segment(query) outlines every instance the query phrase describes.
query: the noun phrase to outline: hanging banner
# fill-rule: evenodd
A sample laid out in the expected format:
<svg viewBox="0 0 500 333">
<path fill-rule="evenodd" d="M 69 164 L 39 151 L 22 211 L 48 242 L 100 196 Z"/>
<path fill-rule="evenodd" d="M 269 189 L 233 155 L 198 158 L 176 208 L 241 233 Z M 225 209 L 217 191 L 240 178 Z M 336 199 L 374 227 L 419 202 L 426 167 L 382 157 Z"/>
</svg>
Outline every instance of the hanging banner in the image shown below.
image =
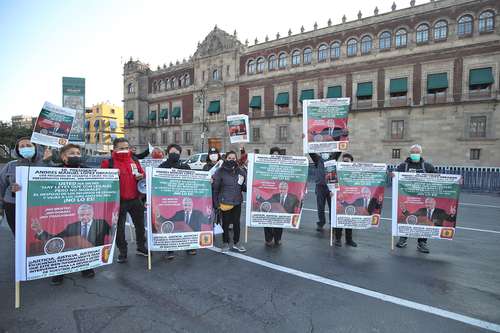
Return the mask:
<svg viewBox="0 0 500 333">
<path fill-rule="evenodd" d="M 298 229 L 300 225 L 300 221 L 301 211 L 306 190 L 308 171 L 308 157 L 298 156 L 274 155 L 252 154 L 248 154 L 248 173 L 246 203 L 246 222 L 249 227 L 273 227 Z"/>
<path fill-rule="evenodd" d="M 420 238 L 453 239 L 455 232 L 461 180 L 461 175 L 425 173 L 401 173 L 395 172 L 393 179 L 392 204 L 392 235 L 416 238 Z"/>
<path fill-rule="evenodd" d="M 386 164 L 376 163 L 355 163 L 339 162 L 337 165 L 338 189 L 334 192 L 333 190 L 331 224 L 333 228 L 366 229 L 380 226 L 381 212 L 384 196 L 384 192 L 387 181 L 387 168 Z"/>
<path fill-rule="evenodd" d="M 147 180 L 148 220 L 148 242 L 150 251 L 170 251 L 213 247 L 213 229 L 211 221 L 212 213 L 212 195 L 211 178 L 206 171 L 154 168 L 147 168 L 146 173 Z"/>
<path fill-rule="evenodd" d="M 16 180 L 21 184 L 21 190 L 16 197 L 16 281 L 37 279 L 85 270 L 111 264 L 113 258 L 115 233 L 119 210 L 119 187 L 118 170 L 107 169 L 29 167 L 17 167 L 16 172 Z"/>
<path fill-rule="evenodd" d="M 63 88 L 62 95 L 62 103 L 63 107 L 73 109 L 75 110 L 75 116 L 69 137 L 70 142 L 81 146 L 85 146 L 85 125 L 84 127 L 85 119 L 85 78 L 67 77 L 62 77 L 62 84 Z"/>
<path fill-rule="evenodd" d="M 318 153 L 325 152 L 346 151 L 348 148 L 348 116 L 350 105 L 350 98 L 331 98 L 327 99 L 303 100 L 303 149 L 304 153 Z"/>
<path fill-rule="evenodd" d="M 33 143 L 59 148 L 67 144 L 68 140 L 75 116 L 75 110 L 57 106 L 48 102 L 45 102 L 35 124 L 31 139 Z"/>
<path fill-rule="evenodd" d="M 227 122 L 229 133 L 230 143 L 244 143 L 249 142 L 249 119 L 248 115 L 231 115 L 227 117 Z"/>
</svg>

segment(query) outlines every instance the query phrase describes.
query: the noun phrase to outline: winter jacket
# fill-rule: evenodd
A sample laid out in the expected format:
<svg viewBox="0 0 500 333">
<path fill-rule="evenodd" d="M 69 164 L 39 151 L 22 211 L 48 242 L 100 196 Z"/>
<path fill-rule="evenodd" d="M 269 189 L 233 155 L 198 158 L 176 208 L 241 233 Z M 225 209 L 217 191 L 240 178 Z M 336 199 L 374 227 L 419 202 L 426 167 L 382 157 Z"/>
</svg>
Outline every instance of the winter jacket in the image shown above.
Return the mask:
<svg viewBox="0 0 500 333">
<path fill-rule="evenodd" d="M 436 173 L 434 166 L 431 163 L 425 162 L 423 158 L 421 158 L 419 162 L 414 162 L 408 157 L 406 160 L 397 167 L 396 171 L 401 172 L 406 172 L 427 173 Z"/>
<path fill-rule="evenodd" d="M 233 169 L 229 169 L 223 164 L 213 176 L 213 203 L 215 207 L 219 207 L 220 203 L 235 205 L 241 204 L 243 200 L 242 192 L 246 192 L 247 173 L 244 169 L 237 167 Z M 243 184 L 239 186 L 238 182 L 239 174 L 244 178 Z"/>
<path fill-rule="evenodd" d="M 121 156 L 121 154 L 113 153 L 112 156 L 113 162 L 112 169 L 119 169 L 120 197 L 121 200 L 131 200 L 139 198 L 139 193 L 137 187 L 138 182 L 135 176 L 132 171 L 133 164 L 135 165 L 138 172 L 145 176 L 145 172 L 140 164 L 137 160 L 133 159 L 131 154 L 122 154 L 126 156 Z M 106 159 L 101 162 L 101 168 L 110 168 L 110 159 Z"/>
</svg>

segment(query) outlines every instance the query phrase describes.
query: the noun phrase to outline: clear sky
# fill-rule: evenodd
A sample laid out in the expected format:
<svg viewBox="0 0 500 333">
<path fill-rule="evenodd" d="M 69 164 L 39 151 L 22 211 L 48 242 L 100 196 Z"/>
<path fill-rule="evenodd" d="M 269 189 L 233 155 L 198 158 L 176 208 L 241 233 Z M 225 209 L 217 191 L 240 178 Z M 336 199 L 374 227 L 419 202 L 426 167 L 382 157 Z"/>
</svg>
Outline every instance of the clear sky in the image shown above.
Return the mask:
<svg viewBox="0 0 500 333">
<path fill-rule="evenodd" d="M 61 104 L 62 76 L 86 77 L 86 107 L 105 100 L 120 105 L 123 97 L 122 76 L 122 63 L 131 56 L 149 64 L 153 70 L 159 65 L 187 58 L 195 52 L 198 41 L 202 41 L 215 24 L 229 33 L 237 30 L 240 41 L 248 39 L 252 45 L 255 38 L 262 42 L 266 35 L 273 39 L 278 31 L 284 37 L 290 27 L 296 34 L 302 25 L 311 31 L 315 21 L 323 28 L 330 17 L 334 24 L 341 23 L 341 17 L 346 14 L 348 21 L 356 19 L 357 11 L 361 10 L 364 17 L 372 15 L 376 5 L 382 13 L 390 11 L 393 0 L 359 0 L 341 1 L 337 0 L 305 1 L 251 1 L 223 0 L 201 1 L 183 0 L 179 1 L 89 0 L 54 0 L 12 1 L 0 0 L 0 97 L 1 103 L 0 120 L 9 120 L 13 114 L 37 115 L 44 101 Z M 408 7 L 410 0 L 397 0 L 398 9 Z M 417 5 L 429 1 L 417 0 Z"/>
</svg>

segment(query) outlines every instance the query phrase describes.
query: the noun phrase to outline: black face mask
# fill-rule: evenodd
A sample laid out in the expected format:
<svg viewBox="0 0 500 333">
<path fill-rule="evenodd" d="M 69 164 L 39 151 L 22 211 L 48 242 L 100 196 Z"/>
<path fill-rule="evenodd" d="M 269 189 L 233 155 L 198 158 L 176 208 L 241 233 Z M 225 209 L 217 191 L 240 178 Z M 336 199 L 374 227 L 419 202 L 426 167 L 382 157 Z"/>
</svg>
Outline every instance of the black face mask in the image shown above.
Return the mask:
<svg viewBox="0 0 500 333">
<path fill-rule="evenodd" d="M 237 162 L 233 160 L 226 160 L 224 163 L 228 168 L 233 169 L 237 166 Z"/>
<path fill-rule="evenodd" d="M 180 158 L 180 154 L 176 153 L 169 153 L 168 155 L 168 159 L 174 163 L 177 163 L 178 162 Z"/>
<path fill-rule="evenodd" d="M 77 156 L 69 156 L 66 165 L 72 167 L 76 167 L 80 166 L 80 165 L 82 161 L 81 157 Z"/>
</svg>

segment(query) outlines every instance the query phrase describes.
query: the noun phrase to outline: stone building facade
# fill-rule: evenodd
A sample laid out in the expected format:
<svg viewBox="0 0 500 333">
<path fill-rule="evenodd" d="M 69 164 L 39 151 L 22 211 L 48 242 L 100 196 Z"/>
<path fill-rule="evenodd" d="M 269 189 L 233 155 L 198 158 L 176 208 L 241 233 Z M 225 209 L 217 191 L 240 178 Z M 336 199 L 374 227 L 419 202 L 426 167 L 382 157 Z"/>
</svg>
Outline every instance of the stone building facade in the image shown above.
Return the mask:
<svg viewBox="0 0 500 333">
<path fill-rule="evenodd" d="M 316 23 L 312 31 L 301 30 L 298 34 L 277 35 L 252 45 L 239 42 L 235 31 L 232 35 L 216 27 L 207 36 L 190 59 L 153 70 L 143 62 L 131 59 L 124 66 L 124 110 L 127 135 L 134 145 L 146 147 L 148 142 L 164 147 L 170 143 L 180 143 L 188 155 L 215 146 L 224 151 L 239 148 L 229 143 L 225 118 L 233 114 L 249 114 L 252 141 L 244 146 L 249 151 L 267 153 L 272 146 L 278 146 L 290 154 L 302 155 L 302 99 L 350 96 L 352 105 L 349 119 L 350 151 L 358 161 L 397 163 L 407 156 L 408 147 L 414 143 L 421 143 L 427 159 L 438 165 L 500 166 L 500 109 L 499 105 L 500 53 L 499 0 L 443 0 L 417 5 L 411 0 L 410 7 L 381 14 L 376 9 L 373 16 L 362 18 L 361 11 L 355 20 L 333 25 L 330 20 L 325 28 L 319 28 Z"/>
</svg>

